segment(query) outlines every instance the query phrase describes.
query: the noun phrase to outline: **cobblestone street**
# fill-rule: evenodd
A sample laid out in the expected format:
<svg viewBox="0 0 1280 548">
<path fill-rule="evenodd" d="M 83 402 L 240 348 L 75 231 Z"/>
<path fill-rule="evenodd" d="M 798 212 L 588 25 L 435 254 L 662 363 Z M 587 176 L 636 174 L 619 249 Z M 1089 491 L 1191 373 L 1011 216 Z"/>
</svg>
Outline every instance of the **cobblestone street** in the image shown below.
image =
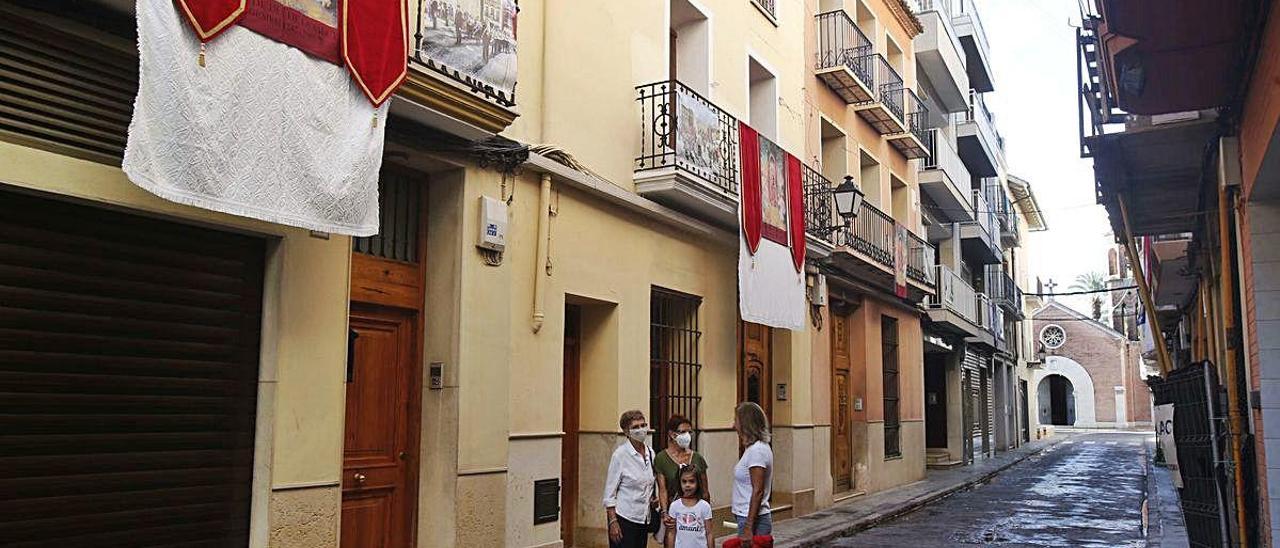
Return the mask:
<svg viewBox="0 0 1280 548">
<path fill-rule="evenodd" d="M 945 499 L 899 519 L 832 543 L 838 547 L 881 547 L 1024 546 L 1129 547 L 1144 546 L 1142 507 L 1145 494 L 1144 445 L 1147 435 L 1137 433 L 1088 433 L 1065 441 L 1005 471 L 987 484 Z"/>
</svg>

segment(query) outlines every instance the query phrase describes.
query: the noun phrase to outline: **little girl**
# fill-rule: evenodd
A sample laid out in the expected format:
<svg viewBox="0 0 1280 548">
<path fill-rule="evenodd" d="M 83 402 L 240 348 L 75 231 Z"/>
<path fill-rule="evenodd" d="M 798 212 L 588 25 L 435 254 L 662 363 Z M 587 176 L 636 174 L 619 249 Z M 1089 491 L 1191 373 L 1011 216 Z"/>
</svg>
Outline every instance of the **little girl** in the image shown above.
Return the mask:
<svg viewBox="0 0 1280 548">
<path fill-rule="evenodd" d="M 667 529 L 664 547 L 669 548 L 714 548 L 714 537 L 710 533 L 712 513 L 711 505 L 704 499 L 705 489 L 702 483 L 702 473 L 695 465 L 687 465 L 680 470 L 679 481 L 681 497 L 672 501 L 668 510 Z"/>
</svg>

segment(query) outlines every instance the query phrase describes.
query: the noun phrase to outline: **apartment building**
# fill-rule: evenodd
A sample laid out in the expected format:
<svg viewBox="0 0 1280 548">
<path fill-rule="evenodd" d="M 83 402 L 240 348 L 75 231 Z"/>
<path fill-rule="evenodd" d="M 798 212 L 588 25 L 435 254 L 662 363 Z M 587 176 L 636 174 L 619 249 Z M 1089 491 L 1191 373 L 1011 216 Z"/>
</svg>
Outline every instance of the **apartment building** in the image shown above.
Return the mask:
<svg viewBox="0 0 1280 548">
<path fill-rule="evenodd" d="M 0 253 L 0 286 L 24 312 L 23 337 L 0 340 L 0 370 L 27 385 L 15 424 L 43 451 L 12 462 L 32 480 L 56 478 L 25 494 L 14 531 L 24 539 L 90 542 L 124 538 L 278 546 L 359 546 L 377 540 L 396 546 L 595 546 L 607 543 L 600 495 L 621 411 L 641 408 L 655 427 L 675 412 L 691 417 L 708 462 L 717 522 L 728 517 L 731 466 L 738 456 L 731 412 L 738 401 L 759 402 L 774 423 L 774 519 L 797 517 L 853 496 L 920 480 L 931 449 L 946 452 L 939 464 L 966 462 L 1027 437 L 1017 398 L 1027 353 L 1018 349 L 1025 269 L 1017 248 L 1024 232 L 1045 226 L 1028 184 L 1005 172 L 1001 140 L 980 94 L 993 88 L 986 40 L 972 5 L 891 0 L 647 0 L 641 3 L 520 1 L 503 1 L 408 2 L 409 76 L 391 103 L 381 182 L 380 235 L 352 239 L 165 202 L 131 184 L 119 167 L 138 76 L 132 2 L 105 0 L 77 6 L 24 0 L 5 4 L 2 24 L 21 54 L 0 58 L 24 83 L 3 91 L 17 118 L 0 126 L 0 210 L 17 237 Z M 801 234 L 804 325 L 787 329 L 741 321 L 740 273 L 743 128 L 800 163 L 805 208 Z M 482 245 L 481 228 L 505 208 L 505 245 Z M 465 19 L 488 24 L 488 42 L 465 33 Z"/>
</svg>

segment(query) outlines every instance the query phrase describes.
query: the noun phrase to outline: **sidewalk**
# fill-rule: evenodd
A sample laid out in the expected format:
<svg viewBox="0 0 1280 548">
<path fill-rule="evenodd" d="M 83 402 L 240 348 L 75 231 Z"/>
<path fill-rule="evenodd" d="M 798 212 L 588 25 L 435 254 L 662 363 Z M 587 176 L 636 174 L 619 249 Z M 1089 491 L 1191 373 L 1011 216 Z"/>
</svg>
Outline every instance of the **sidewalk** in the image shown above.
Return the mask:
<svg viewBox="0 0 1280 548">
<path fill-rule="evenodd" d="M 1173 483 L 1170 469 L 1152 464 L 1156 444 L 1152 441 L 1146 445 L 1147 453 L 1147 467 L 1148 473 L 1146 515 L 1148 547 L 1157 548 L 1187 548 L 1189 544 L 1178 493 Z"/>
<path fill-rule="evenodd" d="M 1031 442 L 1021 447 L 995 456 L 975 464 L 946 470 L 929 470 L 925 479 L 914 483 L 853 499 L 805 516 L 775 523 L 773 533 L 776 547 L 801 547 L 818 546 L 837 538 L 861 531 L 916 510 L 922 506 L 987 481 L 1002 471 L 1054 445 L 1071 438 L 1074 434 L 1058 434 L 1049 438 Z"/>
</svg>

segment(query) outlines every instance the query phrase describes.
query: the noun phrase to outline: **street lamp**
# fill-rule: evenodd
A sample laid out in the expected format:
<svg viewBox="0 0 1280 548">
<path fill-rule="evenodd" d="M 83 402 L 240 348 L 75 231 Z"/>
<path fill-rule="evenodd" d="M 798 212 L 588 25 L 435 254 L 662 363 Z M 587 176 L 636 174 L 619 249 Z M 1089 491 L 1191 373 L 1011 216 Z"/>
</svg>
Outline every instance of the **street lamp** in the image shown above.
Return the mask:
<svg viewBox="0 0 1280 548">
<path fill-rule="evenodd" d="M 847 226 L 857 216 L 866 194 L 853 181 L 852 175 L 846 175 L 842 183 L 832 190 L 836 211 L 844 222 L 840 225 L 825 227 L 825 232 L 833 232 Z"/>
</svg>

